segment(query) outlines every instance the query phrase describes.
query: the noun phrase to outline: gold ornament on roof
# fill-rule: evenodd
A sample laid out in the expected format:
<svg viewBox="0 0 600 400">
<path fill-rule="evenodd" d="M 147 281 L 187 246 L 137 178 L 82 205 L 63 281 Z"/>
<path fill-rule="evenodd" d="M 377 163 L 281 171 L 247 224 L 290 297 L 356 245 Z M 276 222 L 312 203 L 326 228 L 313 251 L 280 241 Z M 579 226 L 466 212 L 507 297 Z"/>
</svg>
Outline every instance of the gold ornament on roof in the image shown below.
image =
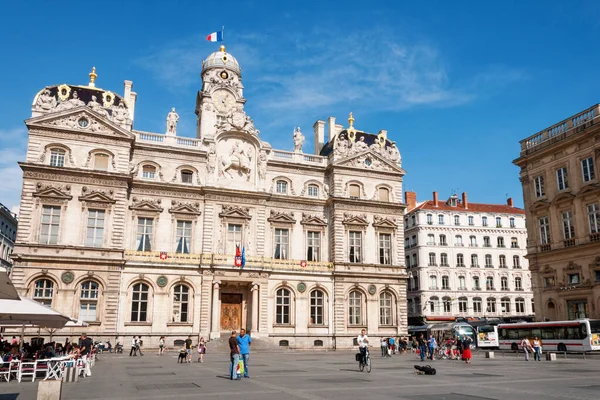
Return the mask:
<svg viewBox="0 0 600 400">
<path fill-rule="evenodd" d="M 57 88 L 58 90 L 57 94 L 60 100 L 63 101 L 67 100 L 69 97 L 71 92 L 71 88 L 67 85 L 66 84 L 62 84 Z"/>
<path fill-rule="evenodd" d="M 106 108 L 110 108 L 114 103 L 115 99 L 115 95 L 109 91 L 103 93 L 103 106 Z"/>
<path fill-rule="evenodd" d="M 95 65 L 93 68 L 92 66 L 92 70 L 89 74 L 90 80 L 88 86 L 93 87 L 95 87 L 95 81 L 97 77 Z"/>
<path fill-rule="evenodd" d="M 351 112 L 350 112 L 348 120 L 349 124 L 349 128 L 353 128 L 353 124 L 355 120 L 353 117 L 353 113 Z"/>
<path fill-rule="evenodd" d="M 349 128 L 347 130 L 347 134 L 348 138 L 351 142 L 355 142 L 356 138 L 356 130 L 353 126 L 354 121 L 353 114 L 351 111 L 348 120 L 349 124 Z"/>
<path fill-rule="evenodd" d="M 224 45 L 221 45 L 219 51 L 222 52 L 226 52 L 226 49 Z"/>
</svg>

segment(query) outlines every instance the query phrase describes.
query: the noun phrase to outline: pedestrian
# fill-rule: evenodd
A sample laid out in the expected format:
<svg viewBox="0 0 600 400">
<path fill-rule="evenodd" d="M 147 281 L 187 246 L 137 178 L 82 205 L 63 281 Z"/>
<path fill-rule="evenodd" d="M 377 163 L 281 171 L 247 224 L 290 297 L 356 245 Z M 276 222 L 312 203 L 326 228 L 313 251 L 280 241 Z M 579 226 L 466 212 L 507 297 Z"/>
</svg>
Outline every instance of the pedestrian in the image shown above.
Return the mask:
<svg viewBox="0 0 600 400">
<path fill-rule="evenodd" d="M 201 337 L 199 341 L 198 348 L 199 359 L 198 360 L 199 363 L 203 363 L 203 357 L 206 352 L 206 343 L 203 337 Z"/>
<path fill-rule="evenodd" d="M 193 350 L 193 342 L 190 335 L 188 337 L 185 341 L 185 348 L 187 353 L 186 360 L 189 363 L 191 363 Z"/>
<path fill-rule="evenodd" d="M 137 337 L 135 336 L 133 336 L 131 343 L 130 357 L 133 356 L 137 356 Z"/>
<path fill-rule="evenodd" d="M 456 345 L 457 349 L 460 359 L 462 359 L 463 353 L 463 345 L 462 340 L 460 336 L 457 336 L 456 339 Z"/>
<path fill-rule="evenodd" d="M 412 353 L 416 353 L 418 348 L 418 344 L 417 339 L 418 338 L 414 337 L 412 339 L 411 347 L 411 351 Z"/>
<path fill-rule="evenodd" d="M 437 347 L 437 343 L 435 337 L 431 336 L 428 341 L 429 359 L 433 361 L 434 359 L 434 354 L 435 350 Z"/>
<path fill-rule="evenodd" d="M 396 352 L 395 341 L 394 337 L 390 337 L 389 342 L 389 348 L 392 354 L 395 354 Z"/>
<path fill-rule="evenodd" d="M 161 336 L 159 340 L 159 350 L 158 355 L 164 355 L 165 353 L 165 336 Z"/>
<path fill-rule="evenodd" d="M 382 338 L 381 341 L 381 357 L 383 358 L 387 356 L 387 342 L 386 338 Z"/>
<path fill-rule="evenodd" d="M 537 358 L 537 361 L 541 361 L 541 356 L 542 346 L 541 342 L 537 336 L 536 335 L 532 343 L 532 344 L 534 355 L 534 362 Z"/>
<path fill-rule="evenodd" d="M 525 354 L 525 360 L 528 361 L 529 361 L 529 354 L 532 350 L 532 346 L 527 337 L 524 337 L 521 342 L 521 347 L 522 347 Z"/>
<path fill-rule="evenodd" d="M 423 336 L 423 334 L 420 334 L 417 340 L 418 345 L 419 349 L 420 360 L 423 361 L 424 361 L 425 356 L 426 352 L 426 342 Z"/>
<path fill-rule="evenodd" d="M 230 380 L 238 380 L 242 378 L 237 375 L 237 368 L 239 360 L 240 351 L 237 339 L 236 331 L 235 330 L 231 332 L 231 337 L 229 338 L 230 356 L 230 366 L 229 368 Z"/>
<path fill-rule="evenodd" d="M 239 348 L 240 352 L 240 356 L 243 361 L 244 369 L 244 377 L 249 378 L 248 364 L 249 358 L 250 348 L 252 341 L 250 335 L 247 335 L 245 329 L 241 329 L 240 334 L 237 338 Z"/>
<path fill-rule="evenodd" d="M 463 347 L 462 353 L 462 357 L 464 361 L 468 364 L 472 363 L 471 362 L 472 355 L 471 351 L 471 347 L 472 341 L 470 337 L 466 336 L 464 336 L 462 342 L 462 349 Z"/>
<path fill-rule="evenodd" d="M 88 338 L 86 334 L 82 334 L 81 339 L 80 354 L 85 366 L 85 376 L 91 376 L 91 360 L 88 360 L 89 356 L 90 358 L 93 345 L 93 342 L 91 338 Z"/>
<path fill-rule="evenodd" d="M 142 341 L 141 336 L 138 336 L 136 342 L 136 348 L 140 355 L 141 356 L 143 356 L 144 355 L 141 350 L 141 348 L 143 345 L 143 339 Z"/>
</svg>

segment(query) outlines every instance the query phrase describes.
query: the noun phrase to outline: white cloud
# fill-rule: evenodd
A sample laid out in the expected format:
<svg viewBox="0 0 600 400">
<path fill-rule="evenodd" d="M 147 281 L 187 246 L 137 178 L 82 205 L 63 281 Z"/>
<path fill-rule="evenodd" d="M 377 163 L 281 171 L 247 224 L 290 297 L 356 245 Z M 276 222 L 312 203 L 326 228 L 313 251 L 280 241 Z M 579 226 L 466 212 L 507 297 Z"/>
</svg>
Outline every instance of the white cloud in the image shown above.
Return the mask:
<svg viewBox="0 0 600 400">
<path fill-rule="evenodd" d="M 22 172 L 17 163 L 25 160 L 26 152 L 26 147 L 28 138 L 26 128 L 17 128 L 13 129 L 0 129 L 0 176 L 2 180 L 0 187 L 0 202 L 13 211 L 19 207 L 22 187 Z"/>
</svg>

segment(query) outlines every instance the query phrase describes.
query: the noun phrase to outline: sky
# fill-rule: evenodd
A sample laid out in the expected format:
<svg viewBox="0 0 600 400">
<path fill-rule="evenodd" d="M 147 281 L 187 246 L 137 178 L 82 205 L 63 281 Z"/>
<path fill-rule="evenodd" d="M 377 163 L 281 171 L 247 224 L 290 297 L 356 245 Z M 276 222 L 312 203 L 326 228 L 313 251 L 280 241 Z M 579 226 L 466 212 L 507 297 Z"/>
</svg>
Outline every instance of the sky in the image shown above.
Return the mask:
<svg viewBox="0 0 600 400">
<path fill-rule="evenodd" d="M 22 177 L 17 162 L 24 160 L 28 133 L 23 121 L 29 117 L 34 96 L 42 87 L 64 83 L 86 85 L 92 65 L 98 70 L 97 87 L 123 94 L 123 80 L 131 80 L 138 95 L 134 129 L 164 133 L 166 115 L 174 106 L 180 116 L 177 135 L 195 137 L 195 98 L 201 84 L 200 75 L 202 61 L 219 46 L 206 40 L 206 36 L 224 26 L 227 51 L 241 63 L 247 113 L 253 118 L 262 138 L 278 149 L 293 150 L 292 130 L 298 125 L 306 137 L 304 151 L 311 152 L 314 121 L 332 116 L 346 127 L 349 112 L 353 112 L 357 129 L 373 133 L 385 128 L 401 150 L 406 190 L 416 191 L 418 200 L 431 199 L 434 190 L 443 198 L 466 191 L 471 202 L 502 204 L 511 196 L 518 207 L 523 204 L 518 168 L 511 163 L 520 153 L 519 141 L 599 102 L 600 94 L 598 37 L 600 33 L 600 2 L 589 1 L 317 1 L 220 1 L 104 2 L 33 1 L 4 3 L 0 23 L 0 202 L 16 211 L 19 203 Z"/>
</svg>

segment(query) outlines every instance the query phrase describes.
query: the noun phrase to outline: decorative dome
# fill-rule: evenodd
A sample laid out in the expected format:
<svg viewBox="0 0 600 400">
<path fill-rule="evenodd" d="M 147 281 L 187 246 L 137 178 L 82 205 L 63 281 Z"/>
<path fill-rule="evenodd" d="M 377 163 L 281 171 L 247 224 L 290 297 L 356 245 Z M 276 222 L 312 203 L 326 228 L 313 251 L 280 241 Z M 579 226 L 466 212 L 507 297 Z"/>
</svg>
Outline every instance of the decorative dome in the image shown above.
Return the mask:
<svg viewBox="0 0 600 400">
<path fill-rule="evenodd" d="M 209 69 L 214 68 L 225 68 L 238 74 L 240 74 L 241 70 L 239 65 L 236 59 L 230 54 L 226 52 L 224 45 L 221 45 L 220 50 L 209 55 L 203 63 L 202 68 L 203 73 Z"/>
</svg>

